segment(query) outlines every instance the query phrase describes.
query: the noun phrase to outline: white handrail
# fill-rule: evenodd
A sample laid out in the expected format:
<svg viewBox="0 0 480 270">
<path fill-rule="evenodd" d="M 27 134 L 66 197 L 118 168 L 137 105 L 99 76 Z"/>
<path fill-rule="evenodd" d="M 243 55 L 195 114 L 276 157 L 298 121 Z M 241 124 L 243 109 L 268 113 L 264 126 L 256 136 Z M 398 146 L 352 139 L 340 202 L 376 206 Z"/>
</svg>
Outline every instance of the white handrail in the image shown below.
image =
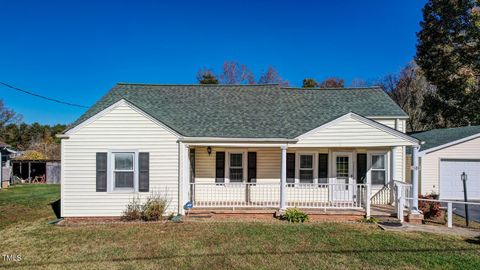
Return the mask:
<svg viewBox="0 0 480 270">
<path fill-rule="evenodd" d="M 478 202 L 470 202 L 458 201 L 446 200 L 434 199 L 418 198 L 418 201 L 438 202 L 441 203 L 447 203 L 447 227 L 452 229 L 453 225 L 453 205 L 454 203 L 458 204 L 471 205 L 480 205 L 480 203 Z M 412 200 L 415 198 L 407 197 L 406 196 L 405 200 Z"/>
<path fill-rule="evenodd" d="M 480 205 L 480 202 L 468 202 L 460 201 L 446 200 L 432 199 L 418 198 L 419 201 L 426 201 L 435 202 L 452 203 L 463 204 L 476 205 Z M 404 198 L 408 200 L 412 200 L 415 198 L 409 197 Z"/>
</svg>

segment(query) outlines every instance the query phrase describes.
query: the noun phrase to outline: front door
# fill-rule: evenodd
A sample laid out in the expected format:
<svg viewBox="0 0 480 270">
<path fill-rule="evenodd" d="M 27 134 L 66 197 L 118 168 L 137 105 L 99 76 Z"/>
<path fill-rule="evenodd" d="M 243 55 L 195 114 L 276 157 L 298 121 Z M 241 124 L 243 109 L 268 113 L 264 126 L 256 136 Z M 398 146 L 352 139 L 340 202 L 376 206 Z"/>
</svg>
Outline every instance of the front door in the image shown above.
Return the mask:
<svg viewBox="0 0 480 270">
<path fill-rule="evenodd" d="M 332 183 L 331 188 L 331 195 L 333 201 L 344 201 L 344 202 L 353 200 L 354 189 L 353 168 L 352 152 L 337 152 L 333 154 L 333 178 L 331 178 Z"/>
</svg>

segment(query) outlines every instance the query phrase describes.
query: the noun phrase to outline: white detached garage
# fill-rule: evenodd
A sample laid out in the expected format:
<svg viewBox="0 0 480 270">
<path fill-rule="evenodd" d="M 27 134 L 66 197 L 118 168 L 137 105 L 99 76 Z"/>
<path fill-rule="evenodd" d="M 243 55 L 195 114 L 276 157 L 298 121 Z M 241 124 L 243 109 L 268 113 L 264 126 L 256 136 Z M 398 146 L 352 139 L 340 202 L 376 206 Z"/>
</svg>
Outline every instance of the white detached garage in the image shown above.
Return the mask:
<svg viewBox="0 0 480 270">
<path fill-rule="evenodd" d="M 464 200 L 464 191 L 463 182 L 460 176 L 465 173 L 467 177 L 466 183 L 467 191 L 467 198 L 470 200 L 480 200 L 480 160 L 458 159 L 442 159 L 440 162 L 440 181 L 439 185 L 440 191 L 440 199 L 449 200 Z"/>
<path fill-rule="evenodd" d="M 464 200 L 464 190 L 461 176 L 464 171 L 467 176 L 467 194 L 468 200 L 480 200 L 480 126 L 468 126 L 455 128 L 437 129 L 419 133 L 410 134 L 426 143 L 421 146 L 419 153 L 420 161 L 420 193 L 424 195 L 429 194 L 438 194 L 440 199 L 451 200 Z"/>
</svg>

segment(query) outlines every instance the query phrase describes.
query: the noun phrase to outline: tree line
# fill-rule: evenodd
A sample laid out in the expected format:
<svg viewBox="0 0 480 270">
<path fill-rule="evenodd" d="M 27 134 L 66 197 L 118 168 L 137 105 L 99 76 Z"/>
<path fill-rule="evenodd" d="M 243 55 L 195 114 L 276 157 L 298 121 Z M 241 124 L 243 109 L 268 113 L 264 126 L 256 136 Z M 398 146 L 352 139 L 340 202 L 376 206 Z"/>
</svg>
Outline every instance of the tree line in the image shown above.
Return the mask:
<svg viewBox="0 0 480 270">
<path fill-rule="evenodd" d="M 22 151 L 27 151 L 27 154 L 38 158 L 51 159 L 60 159 L 60 140 L 54 136 L 65 130 L 67 126 L 62 124 L 50 125 L 45 125 L 37 123 L 27 124 L 22 121 L 22 116 L 13 110 L 6 107 L 1 99 L 0 101 L 0 140 L 8 144 L 15 149 Z"/>
<path fill-rule="evenodd" d="M 198 70 L 196 77 L 197 82 L 200 84 L 225 84 L 229 85 L 240 84 L 278 84 L 286 87 L 290 86 L 290 82 L 282 77 L 279 73 L 273 66 L 269 66 L 266 71 L 262 72 L 257 80 L 255 75 L 249 67 L 234 60 L 230 60 L 223 63 L 221 70 L 218 74 L 213 71 L 213 69 L 204 67 Z M 334 77 L 330 77 L 318 82 L 313 78 L 304 78 L 302 87 L 307 88 L 343 88 L 345 83 L 343 79 Z M 363 82 L 355 79 L 352 83 L 358 86 Z"/>
</svg>

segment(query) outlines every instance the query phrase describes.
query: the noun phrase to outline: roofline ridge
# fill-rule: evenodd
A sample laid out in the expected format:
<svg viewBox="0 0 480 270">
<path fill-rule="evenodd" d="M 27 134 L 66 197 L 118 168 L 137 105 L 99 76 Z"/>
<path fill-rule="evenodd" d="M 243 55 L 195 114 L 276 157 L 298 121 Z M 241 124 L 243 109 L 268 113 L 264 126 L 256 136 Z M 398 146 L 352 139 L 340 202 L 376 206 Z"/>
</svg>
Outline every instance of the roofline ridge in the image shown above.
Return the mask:
<svg viewBox="0 0 480 270">
<path fill-rule="evenodd" d="M 116 85 L 143 85 L 148 86 L 146 85 L 157 86 L 202 86 L 213 87 L 211 86 L 218 87 L 224 87 L 243 86 L 247 87 L 264 86 L 280 86 L 280 84 L 278 83 L 255 84 L 166 84 L 146 83 L 137 83 L 121 82 L 117 82 Z"/>
<path fill-rule="evenodd" d="M 306 88 L 302 87 L 281 87 L 281 89 L 290 90 L 334 90 L 362 90 L 377 89 L 381 89 L 381 86 L 375 85 L 372 86 L 358 87 L 330 87 L 326 88 L 314 87 L 309 88 L 311 87 Z"/>
</svg>

